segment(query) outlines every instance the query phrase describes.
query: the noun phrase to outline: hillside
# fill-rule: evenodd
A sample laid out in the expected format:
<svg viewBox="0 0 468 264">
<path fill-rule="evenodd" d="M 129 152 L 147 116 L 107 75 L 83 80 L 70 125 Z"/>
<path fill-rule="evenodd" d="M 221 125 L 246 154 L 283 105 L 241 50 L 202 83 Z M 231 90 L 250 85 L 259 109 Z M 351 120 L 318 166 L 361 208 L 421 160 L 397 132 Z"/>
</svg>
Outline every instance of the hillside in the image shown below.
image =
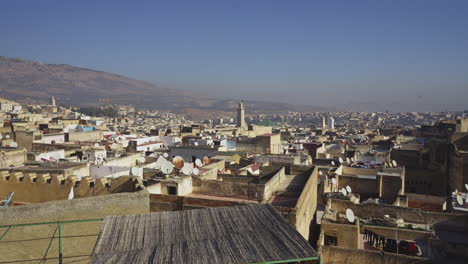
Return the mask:
<svg viewBox="0 0 468 264">
<path fill-rule="evenodd" d="M 113 103 L 122 104 L 130 104 L 142 108 L 150 108 L 185 112 L 190 109 L 196 109 L 206 111 L 230 111 L 236 108 L 238 100 L 209 98 L 199 97 L 188 91 L 173 89 L 165 89 L 144 81 L 135 80 L 120 75 L 62 64 L 46 64 L 20 59 L 4 57 L 0 57 L 0 97 L 25 103 L 46 103 L 53 94 L 59 104 L 82 106 Z M 246 106 L 249 110 L 262 112 L 305 111 L 324 111 L 325 109 L 317 107 L 255 101 L 246 101 Z"/>
</svg>

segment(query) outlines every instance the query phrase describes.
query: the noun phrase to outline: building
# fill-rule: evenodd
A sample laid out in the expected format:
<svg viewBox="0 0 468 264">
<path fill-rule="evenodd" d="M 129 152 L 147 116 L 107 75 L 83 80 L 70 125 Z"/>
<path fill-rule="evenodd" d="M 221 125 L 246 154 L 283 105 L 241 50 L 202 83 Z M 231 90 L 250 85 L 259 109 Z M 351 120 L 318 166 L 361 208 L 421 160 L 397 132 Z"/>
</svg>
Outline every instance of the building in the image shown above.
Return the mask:
<svg viewBox="0 0 468 264">
<path fill-rule="evenodd" d="M 245 111 L 243 101 L 241 101 L 237 110 L 237 127 L 241 128 L 245 128 L 246 127 L 245 118 Z"/>
</svg>

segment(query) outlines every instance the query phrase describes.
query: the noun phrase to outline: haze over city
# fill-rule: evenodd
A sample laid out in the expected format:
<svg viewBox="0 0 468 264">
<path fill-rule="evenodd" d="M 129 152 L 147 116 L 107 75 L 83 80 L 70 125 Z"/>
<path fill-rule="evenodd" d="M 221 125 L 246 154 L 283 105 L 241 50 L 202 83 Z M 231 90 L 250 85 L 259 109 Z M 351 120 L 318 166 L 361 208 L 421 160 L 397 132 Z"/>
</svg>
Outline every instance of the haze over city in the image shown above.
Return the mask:
<svg viewBox="0 0 468 264">
<path fill-rule="evenodd" d="M 429 0 L 399 1 L 142 1 L 135 3 L 127 1 L 45 1 L 5 1 L 1 3 L 0 30 L 3 37 L 0 46 L 0 55 L 55 64 L 66 64 L 120 74 L 134 79 L 150 81 L 161 87 L 187 90 L 209 97 L 256 100 L 302 104 L 357 111 L 452 111 L 465 109 L 468 93 L 468 34 L 466 28 L 468 24 L 468 3 L 464 1 L 435 1 Z"/>
</svg>

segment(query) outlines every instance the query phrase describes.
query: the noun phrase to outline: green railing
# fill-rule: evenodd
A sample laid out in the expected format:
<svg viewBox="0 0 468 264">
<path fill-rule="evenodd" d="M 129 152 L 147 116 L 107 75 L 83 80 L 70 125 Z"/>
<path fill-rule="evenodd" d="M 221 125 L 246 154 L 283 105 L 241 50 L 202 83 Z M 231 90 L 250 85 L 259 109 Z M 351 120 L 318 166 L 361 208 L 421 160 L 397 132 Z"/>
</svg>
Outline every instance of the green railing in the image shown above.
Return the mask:
<svg viewBox="0 0 468 264">
<path fill-rule="evenodd" d="M 85 220 L 74 220 L 64 221 L 44 222 L 24 224 L 1 225 L 0 228 L 7 228 L 0 237 L 0 242 L 12 228 L 21 227 L 31 226 L 48 225 L 57 225 L 46 250 L 44 255 L 41 259 L 23 260 L 26 261 L 31 261 L 38 260 L 37 264 L 41 264 L 50 259 L 46 257 L 51 247 L 54 238 L 59 240 L 58 247 L 58 254 L 59 252 L 58 258 L 53 258 L 54 259 L 58 259 L 59 264 L 62 264 L 64 259 L 63 252 L 63 230 L 62 225 L 72 223 L 77 223 L 92 222 L 101 221 L 104 219 L 87 219 Z M 1 263 L 14 263 L 19 261 L 11 261 L 9 262 L 0 262 Z M 84 255 L 80 256 L 72 256 L 75 257 L 83 257 Z M 58 233 L 58 237 L 56 237 L 57 231 Z"/>
</svg>

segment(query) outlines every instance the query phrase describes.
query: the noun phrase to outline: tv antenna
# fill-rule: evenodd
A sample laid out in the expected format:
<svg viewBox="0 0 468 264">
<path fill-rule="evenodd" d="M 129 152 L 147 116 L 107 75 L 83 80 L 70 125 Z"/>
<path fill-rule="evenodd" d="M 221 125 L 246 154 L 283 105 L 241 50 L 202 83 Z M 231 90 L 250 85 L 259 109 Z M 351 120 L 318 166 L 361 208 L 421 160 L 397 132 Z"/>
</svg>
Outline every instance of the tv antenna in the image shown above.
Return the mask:
<svg viewBox="0 0 468 264">
<path fill-rule="evenodd" d="M 346 186 L 346 190 L 348 193 L 352 193 L 352 190 L 350 186 Z"/>
</svg>

